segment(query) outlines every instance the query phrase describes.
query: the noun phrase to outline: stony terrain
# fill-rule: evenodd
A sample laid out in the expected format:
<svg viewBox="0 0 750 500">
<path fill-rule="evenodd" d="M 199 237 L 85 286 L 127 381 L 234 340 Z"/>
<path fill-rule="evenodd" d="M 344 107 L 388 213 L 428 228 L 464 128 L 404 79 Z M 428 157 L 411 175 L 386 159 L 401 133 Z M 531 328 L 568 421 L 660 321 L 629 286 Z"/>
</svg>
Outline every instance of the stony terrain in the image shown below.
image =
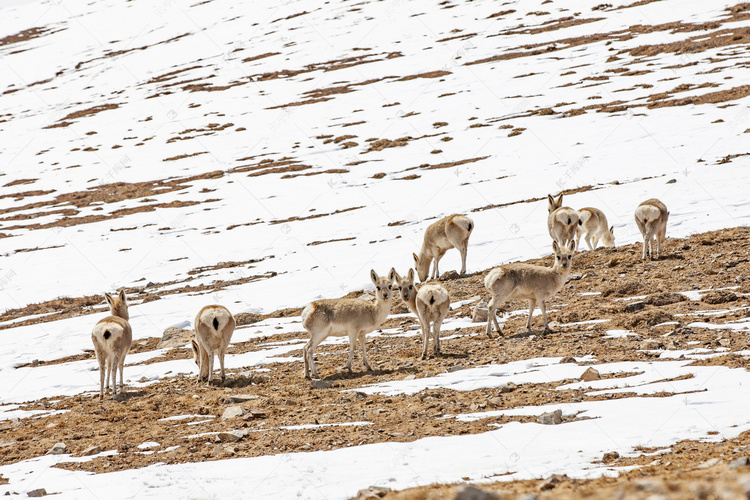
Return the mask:
<svg viewBox="0 0 750 500">
<path fill-rule="evenodd" d="M 750 286 L 750 229 L 737 228 L 670 240 L 662 260 L 641 262 L 639 244 L 575 254 L 572 278 L 550 305 L 554 333 L 541 332 L 541 318 L 535 318 L 532 335 L 526 334 L 523 314 L 507 320 L 503 337 L 487 338 L 482 324 L 454 332 L 444 330 L 443 356 L 419 360 L 420 337 L 381 336 L 367 342 L 373 372 L 363 372 L 357 355 L 352 375 L 342 370 L 347 355 L 345 346 L 322 346 L 317 362 L 323 380 L 312 383 L 303 379 L 301 361 L 270 364 L 266 372 L 230 370 L 226 382 L 208 386 L 183 373 L 140 389 L 128 389 L 125 399 L 100 402 L 94 393 L 29 402 L 23 410 L 69 410 L 63 414 L 21 420 L 0 427 L 1 465 L 44 454 L 61 441 L 74 456 L 113 449 L 119 454 L 99 457 L 84 463 L 59 462 L 58 467 L 104 472 L 139 467 L 159 462 L 175 463 L 301 451 L 324 450 L 385 441 L 410 441 L 429 436 L 481 433 L 513 417 L 489 418 L 474 422 L 458 422 L 440 417 L 463 412 L 590 399 L 584 390 L 553 391 L 561 382 L 476 391 L 428 390 L 410 396 L 389 397 L 359 393 L 356 389 L 374 382 L 424 377 L 486 364 L 549 356 L 594 356 L 598 361 L 655 360 L 663 350 L 702 347 L 722 354 L 701 363 L 747 368 L 750 342 L 746 333 L 686 327 L 690 323 L 711 315 L 712 322 L 725 322 L 748 317 Z M 676 498 L 688 498 L 702 491 L 706 498 L 733 498 L 716 492 L 737 491 L 750 467 L 725 473 L 728 461 L 749 455 L 750 432 L 720 444 L 683 441 L 655 459 L 645 448 L 640 458 L 607 458 L 616 466 L 638 466 L 617 479 L 533 481 L 489 485 L 492 490 L 518 493 L 543 491 L 541 498 L 572 498 L 595 491 L 600 499 L 621 493 L 641 497 L 662 492 Z M 453 300 L 476 299 L 450 312 L 450 316 L 471 316 L 476 300 L 488 296 L 483 286 L 484 272 L 461 278 L 448 271 L 442 280 Z M 389 494 L 388 498 L 438 498 L 452 492 L 450 485 Z M 263 337 L 231 346 L 230 354 L 264 349 L 269 339 Z M 389 319 L 384 328 L 414 328 L 416 320 L 412 316 Z M 145 454 L 136 445 L 157 439 L 163 453 Z M 601 338 L 611 329 L 630 329 L 638 335 L 620 338 Z M 305 331 L 273 336 L 273 342 L 307 338 Z M 163 356 L 169 359 L 189 357 L 188 348 L 174 348 Z M 364 421 L 371 424 L 294 429 L 308 424 L 343 424 Z M 149 339 L 136 345 L 138 351 L 154 349 L 160 339 Z M 194 415 L 190 424 L 162 419 L 174 415 Z M 689 300 L 680 292 L 706 289 L 699 300 Z M 525 302 L 510 303 L 507 310 L 524 309 Z M 706 469 L 700 465 L 715 457 L 720 461 Z M 392 311 L 405 312 L 399 298 Z M 241 322 L 261 320 L 261 315 L 242 318 Z M 550 265 L 549 257 L 533 263 Z M 520 421 L 534 421 L 532 417 L 516 417 Z M 273 315 L 295 314 L 295 309 Z M 644 296 L 638 300 L 620 300 L 635 296 Z M 595 319 L 607 319 L 601 323 L 586 323 Z M 224 412 L 239 408 L 234 416 Z M 632 397 L 628 392 L 614 397 Z"/>
</svg>

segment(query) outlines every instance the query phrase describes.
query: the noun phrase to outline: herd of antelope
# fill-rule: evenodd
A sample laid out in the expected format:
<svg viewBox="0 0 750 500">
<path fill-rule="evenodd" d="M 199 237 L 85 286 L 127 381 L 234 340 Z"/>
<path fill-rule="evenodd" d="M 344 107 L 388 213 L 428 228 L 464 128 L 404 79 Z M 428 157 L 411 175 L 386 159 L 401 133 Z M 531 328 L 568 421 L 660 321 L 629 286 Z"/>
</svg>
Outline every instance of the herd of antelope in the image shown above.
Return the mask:
<svg viewBox="0 0 750 500">
<path fill-rule="evenodd" d="M 374 270 L 370 271 L 376 294 L 375 302 L 362 299 L 329 299 L 313 301 L 303 309 L 301 316 L 303 326 L 312 336 L 303 348 L 304 378 L 318 378 L 314 357 L 315 348 L 329 336 L 349 336 L 349 354 L 346 368 L 351 372 L 356 340 L 360 342 L 363 365 L 371 371 L 366 355 L 366 334 L 379 328 L 390 314 L 394 285 L 411 312 L 417 316 L 422 330 L 422 359 L 427 358 L 429 337 L 431 330 L 435 356 L 440 354 L 440 329 L 449 309 L 450 300 L 447 290 L 438 283 L 428 283 L 416 288 L 414 268 L 401 277 L 393 268 L 382 278 Z M 562 206 L 563 194 L 556 197 L 548 196 L 548 228 L 552 241 L 555 259 L 551 268 L 520 263 L 505 264 L 490 270 L 485 279 L 485 285 L 491 296 L 488 306 L 486 333 L 491 339 L 492 325 L 502 334 L 496 315 L 497 308 L 513 298 L 529 300 L 528 331 L 531 326 L 533 311 L 540 304 L 545 331 L 549 331 L 545 301 L 559 292 L 567 280 L 571 269 L 573 255 L 583 237 L 591 251 L 601 242 L 606 247 L 614 247 L 613 227 L 609 227 L 605 214 L 599 209 L 588 207 L 578 210 Z M 96 323 L 92 333 L 92 339 L 100 369 L 100 400 L 109 391 L 111 374 L 113 396 L 117 396 L 116 376 L 119 369 L 121 395 L 123 391 L 123 365 L 132 340 L 127 301 L 124 290 L 115 296 L 104 293 L 112 314 Z M 200 310 L 194 322 L 194 337 L 191 343 L 195 361 L 199 368 L 199 379 L 212 383 L 214 368 L 214 354 L 219 358 L 221 381 L 225 380 L 224 357 L 235 327 L 235 319 L 227 309 L 220 305 L 209 305 Z M 426 281 L 432 263 L 432 279 L 439 278 L 438 263 L 448 249 L 456 248 L 461 253 L 461 275 L 465 275 L 468 240 L 474 228 L 474 222 L 466 215 L 454 214 L 441 219 L 427 227 L 419 255 L 413 254 L 417 276 L 421 282 Z M 635 221 L 643 237 L 642 259 L 660 257 L 669 213 L 665 205 L 657 199 L 648 199 L 635 209 Z"/>
</svg>

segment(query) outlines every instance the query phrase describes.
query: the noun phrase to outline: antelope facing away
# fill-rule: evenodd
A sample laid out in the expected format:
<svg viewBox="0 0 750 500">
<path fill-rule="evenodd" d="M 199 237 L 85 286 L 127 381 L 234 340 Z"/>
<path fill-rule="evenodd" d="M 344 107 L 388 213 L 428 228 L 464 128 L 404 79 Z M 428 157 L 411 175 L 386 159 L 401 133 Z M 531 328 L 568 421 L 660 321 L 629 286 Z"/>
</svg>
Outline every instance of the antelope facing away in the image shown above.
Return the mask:
<svg viewBox="0 0 750 500">
<path fill-rule="evenodd" d="M 468 240 L 474 227 L 474 222 L 469 217 L 459 214 L 455 214 L 443 218 L 430 225 L 425 232 L 423 244 L 419 255 L 413 254 L 413 256 L 420 281 L 427 281 L 430 265 L 434 258 L 432 278 L 435 279 L 439 277 L 438 263 L 448 249 L 454 248 L 458 249 L 461 255 L 462 262 L 461 275 L 466 274 L 466 259 Z"/>
<path fill-rule="evenodd" d="M 645 201 L 640 204 L 635 211 L 635 217 L 636 223 L 644 239 L 642 259 L 645 260 L 648 254 L 652 258 L 658 258 L 662 252 L 662 246 L 665 240 L 666 227 L 669 214 L 664 203 L 657 199 L 653 198 Z M 654 252 L 654 239 L 656 239 L 657 248 Z"/>
<path fill-rule="evenodd" d="M 330 336 L 349 336 L 349 351 L 348 362 L 346 366 L 350 373 L 354 354 L 355 341 L 359 340 L 362 350 L 362 361 L 368 371 L 372 370 L 366 359 L 366 334 L 378 328 L 386 319 L 390 311 L 393 297 L 391 285 L 395 278 L 395 273 L 392 269 L 387 277 L 380 277 L 371 269 L 371 279 L 376 289 L 376 299 L 375 303 L 361 299 L 326 299 L 314 301 L 304 308 L 301 315 L 303 327 L 310 333 L 311 338 L 303 348 L 304 370 L 305 378 L 318 378 L 314 357 L 315 348 L 325 339 Z"/>
<path fill-rule="evenodd" d="M 548 227 L 549 233 L 553 240 L 557 242 L 560 247 L 565 246 L 570 242 L 575 240 L 579 217 L 577 212 L 571 208 L 562 206 L 563 194 L 560 194 L 556 199 L 548 194 Z"/>
<path fill-rule="evenodd" d="M 432 323 L 434 352 L 436 356 L 440 354 L 440 329 L 442 322 L 445 318 L 449 309 L 449 296 L 447 291 L 443 286 L 435 284 L 425 284 L 417 291 L 414 285 L 414 271 L 410 268 L 406 276 L 401 277 L 392 269 L 399 287 L 402 299 L 417 317 L 421 325 L 423 344 L 421 359 L 427 358 L 430 329 Z"/>
<path fill-rule="evenodd" d="M 100 320 L 95 326 L 92 332 L 92 339 L 100 373 L 100 399 L 104 400 L 105 390 L 105 371 L 106 373 L 106 387 L 108 393 L 111 374 L 113 398 L 117 396 L 116 381 L 117 372 L 119 368 L 120 382 L 120 393 L 124 394 L 123 370 L 125 357 L 131 345 L 132 339 L 132 331 L 129 322 L 128 306 L 125 293 L 123 289 L 115 296 L 105 293 L 105 298 L 110 308 L 111 315 Z"/>
<path fill-rule="evenodd" d="M 604 247 L 610 248 L 615 246 L 613 230 L 613 226 L 608 228 L 608 223 L 605 215 L 601 210 L 591 207 L 581 208 L 577 213 L 579 218 L 578 225 L 576 231 L 576 250 L 578 250 L 581 237 L 583 236 L 590 250 L 594 250 L 597 246 L 600 240 Z"/>
<path fill-rule="evenodd" d="M 209 384 L 213 381 L 214 354 L 218 355 L 220 364 L 221 382 L 225 382 L 225 372 L 224 359 L 226 349 L 230 342 L 235 326 L 235 320 L 232 314 L 224 307 L 220 305 L 210 305 L 202 308 L 197 315 L 194 323 L 195 337 L 191 342 L 195 362 L 199 367 L 199 380 L 206 380 Z"/>
<path fill-rule="evenodd" d="M 571 270 L 572 258 L 575 248 L 575 241 L 570 241 L 568 245 L 561 247 L 554 241 L 553 246 L 555 261 L 551 268 L 521 263 L 505 264 L 490 271 L 485 279 L 485 286 L 492 296 L 488 306 L 488 319 L 486 333 L 491 338 L 492 325 L 493 321 L 499 334 L 503 335 L 496 316 L 496 309 L 508 300 L 517 299 L 529 299 L 529 314 L 527 324 L 527 330 L 531 330 L 532 315 L 537 303 L 541 305 L 545 331 L 550 331 L 547 320 L 545 301 L 557 293 L 563 286 L 567 280 Z"/>
</svg>

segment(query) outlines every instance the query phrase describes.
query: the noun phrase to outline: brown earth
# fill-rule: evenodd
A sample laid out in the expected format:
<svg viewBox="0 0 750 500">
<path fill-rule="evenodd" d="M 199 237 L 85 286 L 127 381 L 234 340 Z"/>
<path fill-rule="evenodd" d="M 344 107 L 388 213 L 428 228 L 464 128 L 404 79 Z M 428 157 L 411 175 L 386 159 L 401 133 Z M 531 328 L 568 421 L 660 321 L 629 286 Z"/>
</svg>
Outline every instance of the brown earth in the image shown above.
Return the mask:
<svg viewBox="0 0 750 500">
<path fill-rule="evenodd" d="M 426 390 L 411 396 L 366 395 L 356 390 L 369 383 L 424 377 L 490 363 L 501 363 L 541 356 L 595 356 L 598 362 L 656 359 L 656 354 L 639 346 L 650 338 L 668 349 L 695 347 L 730 349 L 727 354 L 695 363 L 747 368 L 748 358 L 732 353 L 750 348 L 750 340 L 744 332 L 716 331 L 685 327 L 689 322 L 706 319 L 702 311 L 718 311 L 708 319 L 718 323 L 747 317 L 750 288 L 750 228 L 741 227 L 667 241 L 664 258 L 642 263 L 639 244 L 575 254 L 572 279 L 548 306 L 555 333 L 543 334 L 539 318 L 535 318 L 531 337 L 524 331 L 525 317 L 516 316 L 504 323 L 504 337 L 486 338 L 483 324 L 442 334 L 458 336 L 442 342 L 443 356 L 418 359 L 421 338 L 384 335 L 368 340 L 368 357 L 375 371 L 363 372 L 358 355 L 352 374 L 342 370 L 347 355 L 345 346 L 319 347 L 318 370 L 330 388 L 314 389 L 303 379 L 301 362 L 270 363 L 268 373 L 229 369 L 227 381 L 210 386 L 197 382 L 195 376 L 178 374 L 140 389 L 129 388 L 125 399 L 99 401 L 93 393 L 30 402 L 22 407 L 31 410 L 69 410 L 64 414 L 25 419 L 0 427 L 0 441 L 13 443 L 0 454 L 0 465 L 44 454 L 55 442 L 64 441 L 75 456 L 94 445 L 119 451 L 117 456 L 96 458 L 83 464 L 63 463 L 59 467 L 99 472 L 119 470 L 161 462 L 174 463 L 338 448 L 385 441 L 409 442 L 424 437 L 487 432 L 493 424 L 533 421 L 528 417 L 496 417 L 473 422 L 459 422 L 443 416 L 475 411 L 608 398 L 626 398 L 633 394 L 588 395 L 582 390 L 553 390 L 571 380 L 460 392 L 447 389 Z M 540 481 L 484 484 L 482 488 L 515 493 L 540 492 L 541 498 L 573 498 L 590 492 L 607 499 L 621 491 L 636 498 L 644 498 L 663 488 L 676 499 L 717 488 L 738 488 L 737 472 L 726 472 L 726 461 L 738 456 L 734 448 L 750 445 L 750 432 L 717 444 L 687 441 L 674 445 L 668 454 L 630 458 L 611 458 L 614 466 L 636 465 L 640 467 L 615 479 Z M 482 283 L 486 271 L 442 282 L 454 301 L 487 296 Z M 307 333 L 300 331 L 231 344 L 229 354 L 261 350 L 268 342 L 305 341 Z M 437 498 L 452 494 L 456 486 L 434 486 L 390 494 L 389 498 Z M 249 328 L 260 319 L 300 314 L 298 308 L 269 315 L 238 316 L 239 328 Z M 214 434 L 195 438 L 191 435 L 237 429 L 247 433 L 236 442 L 217 442 Z M 707 293 L 701 301 L 690 301 L 675 292 L 735 286 L 730 293 L 717 290 Z M 632 324 L 638 336 L 602 340 L 606 330 Z M 390 318 L 382 328 L 416 329 L 415 317 Z M 287 426 L 356 422 L 372 422 L 367 425 L 296 430 Z M 652 321 L 632 321 L 644 313 L 676 319 L 677 324 L 658 326 Z M 188 349 L 171 349 L 163 356 L 145 363 L 191 357 Z M 162 453 L 142 454 L 136 445 L 151 440 L 159 441 Z M 131 352 L 155 350 L 159 338 L 136 341 Z M 245 415 L 222 421 L 221 414 L 230 405 L 242 406 Z M 723 461 L 708 472 L 694 468 L 714 456 Z M 630 313 L 628 297 L 644 295 L 642 309 Z M 449 316 L 470 316 L 474 302 L 451 311 Z M 231 403 L 229 396 L 242 393 L 255 398 L 243 403 Z M 206 415 L 183 421 L 159 421 L 167 416 Z M 65 362 L 94 357 L 90 352 L 66 358 Z M 525 309 L 525 302 L 512 302 L 507 310 Z M 595 319 L 610 319 L 606 323 L 570 324 Z M 398 300 L 392 311 L 405 313 L 406 307 Z M 216 267 L 253 265 L 246 263 L 219 263 Z M 551 257 L 529 261 L 549 266 Z M 126 364 L 125 375 L 137 371 L 136 365 Z M 286 355 L 301 356 L 299 348 Z M 579 295 L 593 290 L 601 295 Z M 649 397 L 670 396 L 663 392 Z"/>
</svg>

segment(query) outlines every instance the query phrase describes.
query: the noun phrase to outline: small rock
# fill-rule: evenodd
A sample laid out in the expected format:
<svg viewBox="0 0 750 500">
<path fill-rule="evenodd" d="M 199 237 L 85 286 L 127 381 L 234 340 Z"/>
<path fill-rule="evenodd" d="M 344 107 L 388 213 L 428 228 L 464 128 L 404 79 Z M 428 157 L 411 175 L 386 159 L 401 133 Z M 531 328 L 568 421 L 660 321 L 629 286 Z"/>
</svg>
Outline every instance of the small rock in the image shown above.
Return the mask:
<svg viewBox="0 0 750 500">
<path fill-rule="evenodd" d="M 472 323 L 486 323 L 488 319 L 488 303 L 486 300 L 482 300 L 472 309 L 472 317 L 471 319 Z"/>
<path fill-rule="evenodd" d="M 502 393 L 508 393 L 513 391 L 517 388 L 516 384 L 512 382 L 508 382 L 507 384 L 499 388 L 501 394 Z"/>
<path fill-rule="evenodd" d="M 750 445 L 743 445 L 738 447 L 733 450 L 733 453 L 742 453 L 750 451 Z"/>
<path fill-rule="evenodd" d="M 452 270 L 444 273 L 439 277 L 440 281 L 455 280 L 460 278 L 460 277 L 459 273 L 454 270 Z"/>
<path fill-rule="evenodd" d="M 668 184 L 673 184 L 677 182 L 675 178 L 669 180 L 665 183 Z"/>
<path fill-rule="evenodd" d="M 226 408 L 221 417 L 222 420 L 226 420 L 240 416 L 244 413 L 242 408 L 239 406 L 230 406 Z"/>
<path fill-rule="evenodd" d="M 312 379 L 311 382 L 312 387 L 316 389 L 327 389 L 332 387 L 332 383 L 326 380 L 320 379 Z"/>
<path fill-rule="evenodd" d="M 66 454 L 68 449 L 66 444 L 62 442 L 58 442 L 49 450 L 48 454 Z"/>
<path fill-rule="evenodd" d="M 242 439 L 246 434 L 244 431 L 238 430 L 229 431 L 221 432 L 217 435 L 216 434 L 216 439 L 221 442 L 236 442 Z"/>
<path fill-rule="evenodd" d="M 145 383 L 149 381 L 149 380 L 146 376 L 142 376 L 138 381 L 140 383 Z"/>
<path fill-rule="evenodd" d="M 32 367 L 36 367 L 39 366 L 40 363 L 38 359 L 35 359 L 31 361 L 31 365 Z"/>
<path fill-rule="evenodd" d="M 81 456 L 90 456 L 98 454 L 102 452 L 102 448 L 100 446 L 96 445 L 95 446 L 91 446 L 85 449 L 81 454 Z"/>
<path fill-rule="evenodd" d="M 241 313 L 234 315 L 235 321 L 237 326 L 247 325 L 255 323 L 260 321 L 263 319 L 263 315 L 253 313 Z"/>
<path fill-rule="evenodd" d="M 612 452 L 608 452 L 604 453 L 602 460 L 602 462 L 611 462 L 620 458 L 619 452 L 613 451 Z"/>
<path fill-rule="evenodd" d="M 644 350 L 657 350 L 662 348 L 663 344 L 659 341 L 655 339 L 646 339 L 641 342 L 639 349 Z"/>
<path fill-rule="evenodd" d="M 718 304 L 735 301 L 739 299 L 739 297 L 735 293 L 728 290 L 714 290 L 716 291 L 711 291 L 702 296 L 700 300 L 703 302 L 710 304 Z"/>
<path fill-rule="evenodd" d="M 416 375 L 412 374 L 410 374 L 403 378 L 405 379 L 402 380 L 412 380 L 416 379 Z"/>
<path fill-rule="evenodd" d="M 364 292 L 364 293 L 358 296 L 357 299 L 362 300 L 371 301 L 375 299 L 375 297 L 372 293 L 368 292 Z"/>
<path fill-rule="evenodd" d="M 234 395 L 227 396 L 228 401 L 235 403 L 242 403 L 247 402 L 253 400 L 259 399 L 259 395 L 238 394 Z"/>
<path fill-rule="evenodd" d="M 454 495 L 454 500 L 499 500 L 499 498 L 496 494 L 481 489 L 471 485 L 466 485 L 459 488 Z"/>
<path fill-rule="evenodd" d="M 489 403 L 494 406 L 501 406 L 503 403 L 503 399 L 499 397 L 493 397 L 488 400 Z"/>
<path fill-rule="evenodd" d="M 707 469 L 712 467 L 721 463 L 721 459 L 717 458 L 713 458 L 708 460 L 697 466 L 698 469 Z"/>
<path fill-rule="evenodd" d="M 42 497 L 47 495 L 47 491 L 43 488 L 38 488 L 40 489 L 35 489 L 27 492 L 27 496 L 30 497 Z"/>
<path fill-rule="evenodd" d="M 743 456 L 733 460 L 728 464 L 728 469 L 731 470 L 737 469 L 743 467 L 750 465 L 750 460 L 747 456 Z"/>
<path fill-rule="evenodd" d="M 454 372 L 459 371 L 464 369 L 465 368 L 461 365 L 455 365 L 447 368 L 447 372 L 451 373 Z"/>
<path fill-rule="evenodd" d="M 719 344 L 724 347 L 727 347 L 731 345 L 731 339 L 721 338 L 723 339 L 719 339 Z"/>
<path fill-rule="evenodd" d="M 644 309 L 645 305 L 645 301 L 635 301 L 630 303 L 625 306 L 625 310 L 628 312 L 635 312 Z"/>
<path fill-rule="evenodd" d="M 679 349 L 679 347 L 677 343 L 673 340 L 672 340 L 666 345 L 667 349 L 671 350 L 675 350 Z"/>
<path fill-rule="evenodd" d="M 559 362 L 560 364 L 571 363 L 576 363 L 576 359 L 570 356 L 565 356 L 567 357 L 563 357 Z"/>
<path fill-rule="evenodd" d="M 636 490 L 648 492 L 657 494 L 665 492 L 666 490 L 664 483 L 662 481 L 649 479 L 643 479 L 635 481 L 635 486 Z"/>
<path fill-rule="evenodd" d="M 590 367 L 581 375 L 580 380 L 584 382 L 588 382 L 596 380 L 601 380 L 601 376 L 599 372 L 595 369 Z"/>
<path fill-rule="evenodd" d="M 583 278 L 583 274 L 581 273 L 573 273 L 569 275 L 569 281 L 581 280 Z"/>
<path fill-rule="evenodd" d="M 554 474 L 552 476 L 542 483 L 539 487 L 540 491 L 546 491 L 554 488 L 558 484 L 564 481 L 568 477 L 564 475 Z"/>
<path fill-rule="evenodd" d="M 381 498 L 385 496 L 388 492 L 393 491 L 389 488 L 378 486 L 371 486 L 365 489 L 359 490 L 356 496 L 351 500 L 373 500 Z"/>
<path fill-rule="evenodd" d="M 193 331 L 178 328 L 170 327 L 163 332 L 162 338 L 156 346 L 157 349 L 166 348 L 181 348 L 190 342 L 194 335 Z"/>
<path fill-rule="evenodd" d="M 541 414 L 537 419 L 537 423 L 545 425 L 557 425 L 562 423 L 562 411 L 558 409 L 554 411 Z"/>
</svg>

